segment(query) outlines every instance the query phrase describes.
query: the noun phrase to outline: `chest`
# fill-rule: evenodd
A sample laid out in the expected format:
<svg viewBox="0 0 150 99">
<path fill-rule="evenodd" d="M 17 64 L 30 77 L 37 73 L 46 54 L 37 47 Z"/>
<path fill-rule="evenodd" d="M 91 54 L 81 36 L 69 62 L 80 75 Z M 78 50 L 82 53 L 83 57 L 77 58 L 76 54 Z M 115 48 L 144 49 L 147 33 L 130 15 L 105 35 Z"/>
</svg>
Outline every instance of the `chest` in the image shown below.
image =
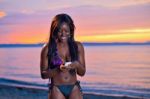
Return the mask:
<svg viewBox="0 0 150 99">
<path fill-rule="evenodd" d="M 70 53 L 69 48 L 68 46 L 57 46 L 58 53 L 61 58 L 65 61 L 71 61 L 71 57 Z"/>
</svg>

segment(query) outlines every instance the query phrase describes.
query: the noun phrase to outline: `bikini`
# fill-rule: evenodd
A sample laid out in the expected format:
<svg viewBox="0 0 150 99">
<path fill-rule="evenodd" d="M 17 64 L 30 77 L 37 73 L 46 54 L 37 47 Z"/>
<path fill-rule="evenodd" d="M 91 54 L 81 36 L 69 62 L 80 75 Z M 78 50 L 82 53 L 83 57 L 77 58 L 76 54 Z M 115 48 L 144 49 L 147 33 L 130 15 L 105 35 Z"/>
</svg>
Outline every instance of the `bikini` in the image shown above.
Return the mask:
<svg viewBox="0 0 150 99">
<path fill-rule="evenodd" d="M 75 85 L 77 85 L 77 86 L 79 89 L 82 95 L 84 95 L 82 93 L 82 89 L 80 85 L 80 81 L 76 81 L 75 83 L 70 85 L 70 84 L 65 85 L 67 84 L 57 85 L 55 85 L 52 80 L 51 83 L 48 84 L 49 90 L 49 92 L 52 90 L 53 86 L 56 86 L 65 97 L 67 99 L 69 99 L 69 97 Z M 57 50 L 55 54 L 54 52 L 54 57 L 52 58 L 51 65 L 52 67 L 50 68 L 57 68 L 63 63 L 62 60 L 61 61 L 59 54 L 58 56 L 58 52 Z M 75 70 L 70 70 L 69 72 L 73 75 L 75 72 Z"/>
<path fill-rule="evenodd" d="M 54 86 L 58 88 L 63 95 L 64 95 L 66 99 L 69 99 L 69 97 L 75 85 L 77 85 L 77 86 L 79 89 L 82 95 L 83 95 L 81 86 L 80 85 L 80 81 L 76 81 L 75 84 L 71 85 L 70 84 L 64 85 L 66 84 L 60 85 L 56 85 L 52 83 L 48 84 L 49 89 L 49 93 L 51 91 Z"/>
</svg>

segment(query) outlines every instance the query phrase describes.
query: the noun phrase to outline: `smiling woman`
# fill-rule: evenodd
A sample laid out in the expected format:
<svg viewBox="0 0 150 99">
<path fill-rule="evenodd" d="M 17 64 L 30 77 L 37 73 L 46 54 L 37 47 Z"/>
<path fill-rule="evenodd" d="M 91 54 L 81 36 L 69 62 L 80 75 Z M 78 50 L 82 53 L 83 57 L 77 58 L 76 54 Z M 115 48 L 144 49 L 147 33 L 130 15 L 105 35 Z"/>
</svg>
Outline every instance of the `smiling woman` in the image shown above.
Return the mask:
<svg viewBox="0 0 150 99">
<path fill-rule="evenodd" d="M 41 58 L 40 62 L 41 74 L 42 79 L 49 79 L 49 99 L 83 99 L 82 92 L 82 90 L 80 86 L 80 82 L 77 79 L 77 74 L 80 76 L 84 76 L 86 69 L 85 65 L 84 50 L 83 45 L 79 42 L 74 40 L 74 31 L 75 27 L 73 21 L 69 15 L 65 14 L 59 14 L 54 17 L 54 18 L 51 25 L 50 32 L 49 41 L 43 47 L 41 51 Z"/>
</svg>

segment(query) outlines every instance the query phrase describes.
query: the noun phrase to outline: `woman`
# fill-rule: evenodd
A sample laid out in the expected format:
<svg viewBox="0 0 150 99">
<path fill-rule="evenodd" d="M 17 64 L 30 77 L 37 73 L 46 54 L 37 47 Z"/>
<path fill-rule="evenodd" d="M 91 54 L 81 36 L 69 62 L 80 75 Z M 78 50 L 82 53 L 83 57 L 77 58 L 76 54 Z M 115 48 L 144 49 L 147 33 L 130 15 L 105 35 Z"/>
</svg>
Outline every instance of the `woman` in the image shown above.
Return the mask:
<svg viewBox="0 0 150 99">
<path fill-rule="evenodd" d="M 50 79 L 51 81 L 51 83 L 49 85 L 49 99 L 83 99 L 82 91 L 80 85 L 79 81 L 77 79 L 77 74 L 80 76 L 84 76 L 86 69 L 85 63 L 84 50 L 83 46 L 81 43 L 74 40 L 74 31 L 75 27 L 73 21 L 69 15 L 65 14 L 59 14 L 55 16 L 51 24 L 49 40 L 47 44 L 44 45 L 41 52 L 40 67 L 41 71 L 41 75 L 42 79 Z"/>
</svg>

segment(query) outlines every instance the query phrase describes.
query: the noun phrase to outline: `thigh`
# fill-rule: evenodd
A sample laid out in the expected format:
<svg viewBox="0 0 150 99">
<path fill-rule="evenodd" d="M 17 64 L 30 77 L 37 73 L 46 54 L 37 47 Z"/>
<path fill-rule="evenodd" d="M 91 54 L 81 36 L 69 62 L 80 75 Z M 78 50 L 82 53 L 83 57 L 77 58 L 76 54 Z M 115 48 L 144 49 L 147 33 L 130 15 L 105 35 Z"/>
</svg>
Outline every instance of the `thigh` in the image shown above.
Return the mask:
<svg viewBox="0 0 150 99">
<path fill-rule="evenodd" d="M 50 94 L 50 98 L 48 99 L 65 99 L 65 97 L 64 96 L 56 86 L 53 86 L 53 87 Z"/>
<path fill-rule="evenodd" d="M 69 99 L 83 99 L 83 93 L 82 92 L 77 85 L 75 85 L 70 95 Z"/>
</svg>

